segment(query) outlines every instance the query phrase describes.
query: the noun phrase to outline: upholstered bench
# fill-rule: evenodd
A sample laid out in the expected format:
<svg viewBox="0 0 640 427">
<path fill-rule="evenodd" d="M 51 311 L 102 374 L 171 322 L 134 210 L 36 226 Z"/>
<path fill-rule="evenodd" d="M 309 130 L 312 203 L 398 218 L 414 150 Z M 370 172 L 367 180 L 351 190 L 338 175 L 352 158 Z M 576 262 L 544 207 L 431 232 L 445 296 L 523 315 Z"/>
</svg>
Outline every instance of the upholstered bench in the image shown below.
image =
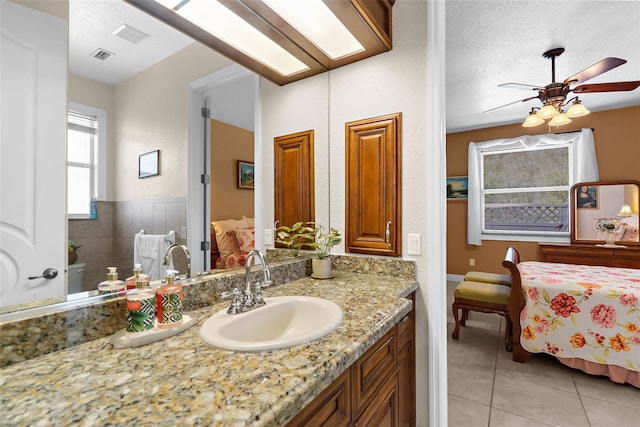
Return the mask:
<svg viewBox="0 0 640 427">
<path fill-rule="evenodd" d="M 471 271 L 466 273 L 463 280 L 465 281 L 491 283 L 509 286 L 511 285 L 511 276 L 507 275 L 475 271 Z"/>
<path fill-rule="evenodd" d="M 454 300 L 452 307 L 455 323 L 455 328 L 452 334 L 452 338 L 456 340 L 459 338 L 460 325 L 465 326 L 469 311 L 474 311 L 488 313 L 494 313 L 502 315 L 506 321 L 505 342 L 506 348 L 509 352 L 511 348 L 510 335 L 511 337 L 511 323 L 507 311 L 507 304 L 511 287 L 503 284 L 464 280 L 457 285 L 454 291 Z M 459 317 L 459 310 L 462 310 L 462 318 Z"/>
</svg>

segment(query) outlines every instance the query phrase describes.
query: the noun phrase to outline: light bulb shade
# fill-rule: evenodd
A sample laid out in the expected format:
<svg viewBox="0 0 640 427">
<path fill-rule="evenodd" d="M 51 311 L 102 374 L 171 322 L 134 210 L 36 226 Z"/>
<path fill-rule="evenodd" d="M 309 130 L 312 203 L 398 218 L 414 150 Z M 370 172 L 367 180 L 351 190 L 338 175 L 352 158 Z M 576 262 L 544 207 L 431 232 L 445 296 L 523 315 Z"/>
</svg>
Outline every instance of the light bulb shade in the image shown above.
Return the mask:
<svg viewBox="0 0 640 427">
<path fill-rule="evenodd" d="M 551 119 L 548 124 L 550 125 L 548 126 L 560 126 L 565 125 L 571 123 L 572 120 L 565 114 L 559 114 Z"/>
<path fill-rule="evenodd" d="M 630 206 L 626 204 L 624 204 L 621 208 L 618 214 L 618 216 L 629 217 L 629 216 L 633 216 L 634 214 Z"/>
<path fill-rule="evenodd" d="M 591 113 L 590 112 L 579 100 L 576 100 L 566 113 L 567 115 L 568 116 L 573 118 L 585 116 Z"/>
<path fill-rule="evenodd" d="M 537 116 L 536 112 L 532 110 L 522 125 L 524 127 L 533 127 L 538 126 L 544 123 L 544 119 L 541 118 Z"/>
<path fill-rule="evenodd" d="M 543 119 L 548 119 L 559 115 L 559 113 L 557 109 L 552 105 L 548 104 L 544 106 L 537 112 L 538 116 Z"/>
</svg>

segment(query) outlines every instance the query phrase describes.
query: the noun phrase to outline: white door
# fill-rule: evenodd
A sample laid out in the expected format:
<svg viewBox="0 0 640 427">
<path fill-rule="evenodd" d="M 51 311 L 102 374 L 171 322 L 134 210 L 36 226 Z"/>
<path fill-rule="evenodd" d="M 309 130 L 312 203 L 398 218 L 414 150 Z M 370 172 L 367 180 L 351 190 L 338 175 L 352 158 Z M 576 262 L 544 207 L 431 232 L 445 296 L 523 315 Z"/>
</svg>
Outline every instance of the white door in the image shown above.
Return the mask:
<svg viewBox="0 0 640 427">
<path fill-rule="evenodd" d="M 1 81 L 0 170 L 0 307 L 25 303 L 66 294 L 65 274 L 66 254 L 66 93 L 68 25 L 66 21 L 5 0 L 0 0 L 1 30 L 0 77 Z M 55 278 L 29 278 L 43 275 L 43 271 L 50 268 L 57 271 Z"/>
</svg>

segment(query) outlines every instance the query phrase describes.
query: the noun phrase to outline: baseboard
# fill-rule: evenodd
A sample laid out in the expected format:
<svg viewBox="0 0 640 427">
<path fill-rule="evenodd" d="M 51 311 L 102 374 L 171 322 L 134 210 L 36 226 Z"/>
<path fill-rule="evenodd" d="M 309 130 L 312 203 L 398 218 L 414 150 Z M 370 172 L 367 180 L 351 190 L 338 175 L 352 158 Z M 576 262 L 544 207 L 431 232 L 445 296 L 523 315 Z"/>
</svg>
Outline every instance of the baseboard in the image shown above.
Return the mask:
<svg viewBox="0 0 640 427">
<path fill-rule="evenodd" d="M 447 281 L 459 282 L 463 280 L 464 276 L 465 275 L 461 275 L 447 274 Z"/>
</svg>

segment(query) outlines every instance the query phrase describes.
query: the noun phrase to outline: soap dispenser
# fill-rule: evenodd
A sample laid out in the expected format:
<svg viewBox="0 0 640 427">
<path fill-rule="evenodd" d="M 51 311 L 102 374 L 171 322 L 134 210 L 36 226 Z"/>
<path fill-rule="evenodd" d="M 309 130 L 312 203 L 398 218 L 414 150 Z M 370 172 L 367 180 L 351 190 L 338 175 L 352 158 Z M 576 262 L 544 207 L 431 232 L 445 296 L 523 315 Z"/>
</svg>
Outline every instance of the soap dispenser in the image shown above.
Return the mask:
<svg viewBox="0 0 640 427">
<path fill-rule="evenodd" d="M 117 267 L 107 267 L 107 280 L 101 282 L 98 286 L 99 295 L 115 293 L 125 290 L 125 282 L 118 279 Z"/>
<path fill-rule="evenodd" d="M 142 278 L 145 282 L 148 287 L 150 280 L 149 276 L 143 272 L 142 267 L 140 263 L 134 264 L 133 274 L 131 277 L 127 278 L 125 282 L 127 290 L 132 289 L 136 289 L 137 285 L 138 278 Z"/>
<path fill-rule="evenodd" d="M 143 277 L 138 276 L 136 283 L 136 290 L 129 292 L 126 299 L 127 317 L 126 332 L 142 332 L 154 329 L 155 323 L 157 306 L 156 293 L 154 289 L 148 287 L 147 283 Z"/>
<path fill-rule="evenodd" d="M 182 284 L 175 282 L 175 277 L 179 271 L 173 270 L 167 270 L 166 283 L 157 289 L 157 327 L 161 329 L 167 329 L 182 323 L 183 319 L 182 290 Z"/>
</svg>

